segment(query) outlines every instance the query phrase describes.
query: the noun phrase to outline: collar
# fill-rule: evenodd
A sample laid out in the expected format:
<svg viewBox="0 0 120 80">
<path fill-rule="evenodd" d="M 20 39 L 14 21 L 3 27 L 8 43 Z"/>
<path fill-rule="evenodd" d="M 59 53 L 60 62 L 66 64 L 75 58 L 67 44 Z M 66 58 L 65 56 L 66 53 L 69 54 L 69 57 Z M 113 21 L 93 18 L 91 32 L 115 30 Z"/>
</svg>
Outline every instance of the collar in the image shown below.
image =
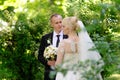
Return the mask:
<svg viewBox="0 0 120 80">
<path fill-rule="evenodd" d="M 63 35 L 63 31 L 62 31 L 58 34 L 54 31 L 53 33 L 53 37 L 56 37 L 56 35 L 59 35 L 62 36 Z"/>
</svg>

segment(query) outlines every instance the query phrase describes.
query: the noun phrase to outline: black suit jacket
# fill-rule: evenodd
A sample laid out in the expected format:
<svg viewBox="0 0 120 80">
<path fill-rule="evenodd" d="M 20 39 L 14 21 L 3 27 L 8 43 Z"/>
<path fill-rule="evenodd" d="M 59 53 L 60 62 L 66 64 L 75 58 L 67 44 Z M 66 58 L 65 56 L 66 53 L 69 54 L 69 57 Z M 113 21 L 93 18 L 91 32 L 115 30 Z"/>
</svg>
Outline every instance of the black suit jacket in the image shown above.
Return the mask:
<svg viewBox="0 0 120 80">
<path fill-rule="evenodd" d="M 50 43 L 47 43 L 47 40 L 51 40 L 50 41 L 52 45 L 53 33 L 54 32 L 47 34 L 43 36 L 42 37 L 40 43 L 40 45 L 38 53 L 38 60 L 45 66 L 45 70 L 50 70 L 50 66 L 48 64 L 47 66 L 47 61 L 44 57 L 43 54 L 46 47 L 50 45 Z M 63 39 L 67 38 L 68 36 L 67 35 L 63 35 Z"/>
</svg>

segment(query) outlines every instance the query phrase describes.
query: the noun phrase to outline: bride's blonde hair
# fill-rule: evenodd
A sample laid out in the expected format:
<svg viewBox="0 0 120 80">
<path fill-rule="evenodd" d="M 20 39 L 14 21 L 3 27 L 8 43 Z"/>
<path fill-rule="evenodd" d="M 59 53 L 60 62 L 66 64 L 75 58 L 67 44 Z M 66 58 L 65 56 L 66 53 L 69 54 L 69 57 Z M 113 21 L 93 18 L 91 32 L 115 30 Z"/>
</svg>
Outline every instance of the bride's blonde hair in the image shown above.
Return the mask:
<svg viewBox="0 0 120 80">
<path fill-rule="evenodd" d="M 63 19 L 62 24 L 67 26 L 71 28 L 72 30 L 76 31 L 80 28 L 78 22 L 78 18 L 76 17 L 67 17 Z"/>
</svg>

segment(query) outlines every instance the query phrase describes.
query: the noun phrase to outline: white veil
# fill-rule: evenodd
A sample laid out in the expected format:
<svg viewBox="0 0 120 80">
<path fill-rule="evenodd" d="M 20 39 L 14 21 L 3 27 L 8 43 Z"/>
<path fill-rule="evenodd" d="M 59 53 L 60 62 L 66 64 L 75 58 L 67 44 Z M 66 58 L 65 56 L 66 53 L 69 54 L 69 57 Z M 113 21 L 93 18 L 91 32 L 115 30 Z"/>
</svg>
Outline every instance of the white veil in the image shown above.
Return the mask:
<svg viewBox="0 0 120 80">
<path fill-rule="evenodd" d="M 80 40 L 79 45 L 80 43 L 79 49 L 80 53 L 79 51 L 80 59 L 82 61 L 84 61 L 89 59 L 90 60 L 96 60 L 97 61 L 101 59 L 101 57 L 98 51 L 96 50 L 89 50 L 94 47 L 95 47 L 95 46 L 87 31 L 84 26 L 82 22 L 80 21 L 78 21 L 78 23 L 80 27 L 81 31 L 78 33 Z"/>
<path fill-rule="evenodd" d="M 94 61 L 93 60 L 97 62 L 101 62 L 98 64 L 97 63 L 96 67 L 101 68 L 102 68 L 102 67 L 104 64 L 103 59 L 102 61 L 101 56 L 97 50 L 89 50 L 94 47 L 95 49 L 95 46 L 87 31 L 84 26 L 82 22 L 80 21 L 78 21 L 78 23 L 80 27 L 81 31 L 78 33 L 80 41 L 79 43 L 80 45 L 79 44 L 79 49 L 80 61 L 84 61 L 83 62 L 87 60 L 88 60 L 92 61 L 90 60 Z M 103 80 L 101 74 L 100 73 L 96 75 L 100 78 L 97 80 Z M 91 64 L 91 65 L 86 67 L 89 67 L 85 69 L 88 70 L 92 68 L 90 68 L 91 66 L 92 65 L 93 65 L 96 66 L 93 64 Z"/>
</svg>

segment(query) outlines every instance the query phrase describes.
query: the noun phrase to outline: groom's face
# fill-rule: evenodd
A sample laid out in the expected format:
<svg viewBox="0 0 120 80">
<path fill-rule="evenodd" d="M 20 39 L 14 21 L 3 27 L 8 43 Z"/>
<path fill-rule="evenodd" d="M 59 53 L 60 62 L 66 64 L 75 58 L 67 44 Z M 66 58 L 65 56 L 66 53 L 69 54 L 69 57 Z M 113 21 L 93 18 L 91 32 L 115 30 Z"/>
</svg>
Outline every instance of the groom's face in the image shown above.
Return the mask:
<svg viewBox="0 0 120 80">
<path fill-rule="evenodd" d="M 61 30 L 62 28 L 62 17 L 58 15 L 59 16 L 56 16 L 52 17 L 51 21 L 51 25 L 58 34 Z"/>
</svg>

